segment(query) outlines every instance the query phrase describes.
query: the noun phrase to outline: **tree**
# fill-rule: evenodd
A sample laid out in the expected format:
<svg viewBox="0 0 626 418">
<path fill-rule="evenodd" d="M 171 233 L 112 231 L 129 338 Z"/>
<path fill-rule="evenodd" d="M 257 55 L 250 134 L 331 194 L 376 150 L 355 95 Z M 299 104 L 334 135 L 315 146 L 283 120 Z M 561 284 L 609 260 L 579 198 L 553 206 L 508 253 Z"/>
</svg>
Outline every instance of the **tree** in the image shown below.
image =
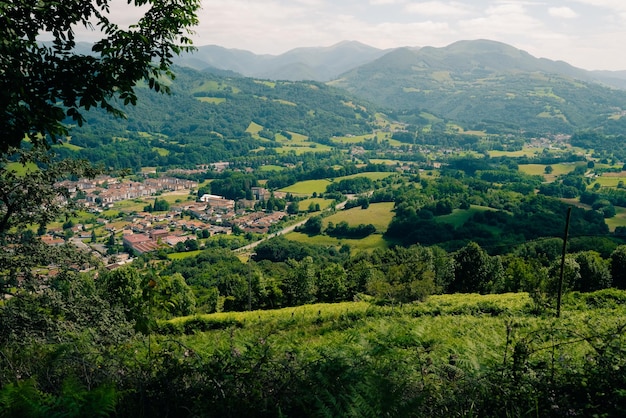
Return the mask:
<svg viewBox="0 0 626 418">
<path fill-rule="evenodd" d="M 603 289 L 611 286 L 611 275 L 608 262 L 603 259 L 597 251 L 584 251 L 575 255 L 575 261 L 580 265 L 580 278 L 577 287 L 573 290 L 578 290 L 584 292 L 589 292 Z"/>
<path fill-rule="evenodd" d="M 615 249 L 611 255 L 610 260 L 610 269 L 612 277 L 612 286 L 621 289 L 626 289 L 626 245 L 620 245 Z"/>
<path fill-rule="evenodd" d="M 284 279 L 282 283 L 281 289 L 285 297 L 288 306 L 294 306 L 312 302 L 316 293 L 315 281 L 316 273 L 315 265 L 311 257 L 307 256 L 299 262 L 289 258 L 287 262 L 290 268 L 288 275 Z"/>
<path fill-rule="evenodd" d="M 30 231 L 31 226 L 37 226 L 39 230 L 45 230 L 46 225 L 59 218 L 68 220 L 78 208 L 76 202 L 71 200 L 67 188 L 56 186 L 55 182 L 57 178 L 75 174 L 89 176 L 95 172 L 82 162 L 70 160 L 55 162 L 45 150 L 35 149 L 33 150 L 15 150 L 11 156 L 4 154 L 0 155 L 0 246 L 2 250 L 0 254 L 0 293 L 4 293 L 16 288 L 19 276 L 23 287 L 35 290 L 40 280 L 33 267 L 55 264 L 64 270 L 79 270 L 87 261 L 93 265 L 95 261 L 73 250 L 73 246 L 69 244 L 58 247 L 51 247 L 44 244 L 40 236 L 36 236 Z M 14 159 L 22 163 L 27 169 L 19 173 L 10 165 Z"/>
<path fill-rule="evenodd" d="M 494 283 L 498 282 L 502 273 L 502 265 L 490 256 L 475 242 L 471 242 L 454 254 L 455 266 L 455 279 L 450 285 L 450 291 L 464 293 L 477 292 L 484 293 L 489 291 Z"/>
<path fill-rule="evenodd" d="M 297 201 L 292 201 L 287 207 L 287 213 L 291 215 L 293 215 L 298 214 L 299 210 L 299 205 Z"/>
<path fill-rule="evenodd" d="M 170 67 L 173 56 L 192 49 L 189 28 L 197 24 L 196 12 L 200 6 L 200 0 L 159 1 L 155 0 L 128 0 L 134 6 L 148 6 L 140 19 L 125 30 L 112 20 L 110 9 L 112 0 L 86 1 L 82 0 L 0 2 L 0 75 L 0 124 L 3 130 L 3 140 L 0 144 L 0 151 L 7 152 L 10 147 L 19 147 L 26 135 L 34 145 L 46 145 L 48 137 L 55 142 L 68 134 L 68 127 L 62 122 L 68 117 L 81 126 L 85 119 L 81 112 L 98 106 L 119 117 L 124 113 L 113 105 L 113 98 L 118 97 L 124 105 L 136 103 L 137 97 L 134 90 L 138 81 L 145 80 L 149 87 L 157 91 L 169 91 L 162 79 L 163 75 L 173 77 Z M 102 38 L 93 44 L 91 54 L 82 54 L 76 51 L 75 27 L 96 28 L 102 33 Z M 41 35 L 52 36 L 52 42 L 40 43 Z"/>
<path fill-rule="evenodd" d="M 566 293 L 580 288 L 581 271 L 580 266 L 573 255 L 567 254 L 563 264 L 563 275 L 562 292 Z M 561 260 L 553 262 L 549 269 L 549 277 L 546 285 L 546 289 L 549 295 L 557 295 L 559 286 L 561 266 Z"/>
<path fill-rule="evenodd" d="M 317 299 L 322 302 L 336 302 L 344 299 L 347 291 L 346 282 L 346 273 L 342 266 L 335 263 L 332 263 L 319 271 L 316 282 Z"/>
<path fill-rule="evenodd" d="M 322 232 L 323 220 L 321 216 L 314 216 L 309 218 L 301 228 L 299 228 L 299 232 L 303 232 L 310 235 L 317 235 Z"/>
<path fill-rule="evenodd" d="M 143 312 L 144 306 L 142 279 L 136 269 L 132 267 L 122 267 L 102 275 L 97 282 L 99 286 L 103 299 L 107 300 L 112 306 L 117 306 L 121 307 L 129 321 L 134 321 L 138 320 Z"/>
<path fill-rule="evenodd" d="M 192 290 L 187 284 L 180 273 L 176 273 L 171 276 L 162 276 L 153 278 L 154 288 L 154 307 L 163 312 L 154 312 L 154 314 L 161 315 L 170 318 L 174 316 L 181 316 L 193 314 L 195 310 L 196 300 Z"/>
</svg>

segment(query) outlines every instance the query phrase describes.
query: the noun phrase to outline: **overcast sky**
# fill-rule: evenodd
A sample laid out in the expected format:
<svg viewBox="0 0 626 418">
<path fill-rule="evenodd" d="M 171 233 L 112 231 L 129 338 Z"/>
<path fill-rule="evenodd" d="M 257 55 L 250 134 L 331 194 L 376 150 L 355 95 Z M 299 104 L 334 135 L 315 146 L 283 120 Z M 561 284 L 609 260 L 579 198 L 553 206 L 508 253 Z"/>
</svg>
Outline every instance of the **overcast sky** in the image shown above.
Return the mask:
<svg viewBox="0 0 626 418">
<path fill-rule="evenodd" d="M 404 46 L 429 46 L 442 47 L 459 40 L 488 39 L 506 43 L 526 51 L 535 56 L 564 61 L 585 69 L 626 70 L 626 0 L 525 0 L 424 1 L 412 0 L 203 0 L 194 41 L 196 45 L 216 45 L 247 50 L 259 54 L 280 54 L 296 47 L 330 46 L 343 40 L 354 40 L 379 48 L 390 48 Z M 127 19 L 133 15 L 125 11 L 124 15 Z"/>
</svg>

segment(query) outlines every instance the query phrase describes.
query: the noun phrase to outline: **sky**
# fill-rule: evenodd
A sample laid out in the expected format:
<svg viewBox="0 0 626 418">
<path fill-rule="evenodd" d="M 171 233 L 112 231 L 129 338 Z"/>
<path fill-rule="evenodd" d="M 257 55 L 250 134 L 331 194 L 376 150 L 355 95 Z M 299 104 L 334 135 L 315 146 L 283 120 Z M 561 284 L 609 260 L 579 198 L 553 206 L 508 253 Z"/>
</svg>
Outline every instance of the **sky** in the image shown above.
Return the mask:
<svg viewBox="0 0 626 418">
<path fill-rule="evenodd" d="M 442 47 L 459 40 L 488 39 L 506 43 L 538 57 L 565 61 L 575 66 L 589 70 L 626 70 L 626 0 L 520 0 L 427 1 L 407 0 L 202 0 L 202 9 L 199 13 L 199 24 L 195 29 L 194 42 L 195 46 L 212 45 L 246 50 L 259 54 L 277 55 L 298 47 L 327 47 L 345 40 L 356 41 L 381 49 L 406 46 L 419 47 L 425 46 Z M 125 10 L 124 0 L 114 0 L 113 12 L 122 23 L 138 12 Z"/>
</svg>

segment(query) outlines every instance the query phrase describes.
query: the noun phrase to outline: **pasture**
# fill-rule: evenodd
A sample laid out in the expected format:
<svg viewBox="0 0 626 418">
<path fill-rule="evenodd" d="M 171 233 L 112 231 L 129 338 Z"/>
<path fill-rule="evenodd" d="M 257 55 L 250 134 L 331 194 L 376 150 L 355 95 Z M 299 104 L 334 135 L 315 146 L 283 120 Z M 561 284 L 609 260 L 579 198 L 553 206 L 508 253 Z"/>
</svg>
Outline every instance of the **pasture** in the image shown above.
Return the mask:
<svg viewBox="0 0 626 418">
<path fill-rule="evenodd" d="M 310 205 L 313 204 L 313 205 L 318 204 L 320 205 L 320 211 L 329 208 L 333 201 L 328 199 L 320 198 L 308 198 L 310 199 L 305 199 L 298 202 L 298 207 L 299 211 L 306 211 L 308 210 Z"/>
<path fill-rule="evenodd" d="M 577 163 L 569 163 L 547 164 L 523 164 L 519 165 L 519 171 L 531 175 L 542 175 L 546 181 L 551 182 L 555 180 L 558 176 L 572 172 L 576 167 L 581 165 L 586 166 L 586 162 L 579 162 Z M 548 165 L 552 167 L 552 173 L 548 174 L 545 173 L 545 170 Z"/>
<path fill-rule="evenodd" d="M 332 182 L 326 179 L 322 179 L 320 180 L 308 180 L 299 182 L 287 187 L 283 188 L 279 190 L 280 192 L 291 193 L 297 195 L 311 195 L 315 192 L 319 194 L 326 192 L 326 186 Z"/>
<path fill-rule="evenodd" d="M 381 234 L 374 234 L 362 239 L 341 239 L 335 238 L 325 235 L 310 236 L 303 233 L 291 232 L 284 236 L 290 240 L 303 243 L 319 245 L 329 247 L 335 247 L 338 249 L 344 245 L 348 245 L 350 247 L 352 255 L 361 251 L 372 251 L 377 248 L 384 249 L 389 247 L 389 243 L 385 240 Z"/>
<path fill-rule="evenodd" d="M 392 219 L 394 214 L 392 211 L 394 206 L 394 202 L 381 202 L 379 203 L 371 203 L 367 209 L 362 209 L 361 207 L 357 207 L 345 210 L 339 211 L 328 217 L 324 218 L 323 223 L 324 229 L 330 221 L 335 224 L 345 221 L 351 226 L 356 226 L 360 224 L 373 224 L 376 228 L 377 232 L 384 233 Z"/>
<path fill-rule="evenodd" d="M 458 228 L 465 224 L 475 213 L 489 211 L 494 211 L 494 209 L 488 207 L 472 205 L 469 209 L 465 210 L 461 209 L 454 209 L 451 214 L 438 216 L 436 217 L 437 221 L 447 223 L 452 225 L 456 228 Z"/>
</svg>

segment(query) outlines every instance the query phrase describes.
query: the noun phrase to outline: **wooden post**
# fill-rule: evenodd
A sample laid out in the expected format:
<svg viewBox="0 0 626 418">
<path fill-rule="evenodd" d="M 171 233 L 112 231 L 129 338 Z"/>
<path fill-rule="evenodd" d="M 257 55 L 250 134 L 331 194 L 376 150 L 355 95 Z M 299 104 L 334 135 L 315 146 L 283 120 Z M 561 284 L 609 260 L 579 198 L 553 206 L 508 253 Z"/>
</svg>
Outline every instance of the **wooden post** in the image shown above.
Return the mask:
<svg viewBox="0 0 626 418">
<path fill-rule="evenodd" d="M 565 229 L 563 241 L 562 256 L 561 260 L 559 280 L 558 285 L 557 304 L 557 308 L 556 317 L 558 318 L 560 317 L 562 292 L 564 277 L 564 268 L 568 235 L 570 220 L 572 208 L 569 206 L 567 213 Z"/>
</svg>

